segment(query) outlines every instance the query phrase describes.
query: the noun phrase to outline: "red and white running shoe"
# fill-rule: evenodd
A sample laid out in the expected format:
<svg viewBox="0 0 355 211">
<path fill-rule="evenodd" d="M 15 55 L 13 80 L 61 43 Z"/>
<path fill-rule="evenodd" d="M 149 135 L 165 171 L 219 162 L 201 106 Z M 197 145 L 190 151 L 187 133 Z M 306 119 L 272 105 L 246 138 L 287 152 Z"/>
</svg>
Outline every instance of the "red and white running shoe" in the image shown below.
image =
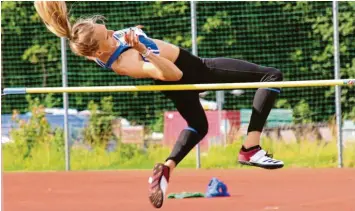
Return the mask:
<svg viewBox="0 0 355 211">
<path fill-rule="evenodd" d="M 169 167 L 164 165 L 160 163 L 158 163 L 154 166 L 153 170 L 153 174 L 149 179 L 149 199 L 152 205 L 156 208 L 161 208 L 163 204 L 165 197 L 168 185 L 169 179 L 169 174 L 170 170 Z"/>
<path fill-rule="evenodd" d="M 239 163 L 246 165 L 255 166 L 267 169 L 275 169 L 282 168 L 284 165 L 283 161 L 273 159 L 271 154 L 269 154 L 260 147 L 257 148 L 246 152 L 242 150 L 240 150 L 238 158 Z"/>
</svg>

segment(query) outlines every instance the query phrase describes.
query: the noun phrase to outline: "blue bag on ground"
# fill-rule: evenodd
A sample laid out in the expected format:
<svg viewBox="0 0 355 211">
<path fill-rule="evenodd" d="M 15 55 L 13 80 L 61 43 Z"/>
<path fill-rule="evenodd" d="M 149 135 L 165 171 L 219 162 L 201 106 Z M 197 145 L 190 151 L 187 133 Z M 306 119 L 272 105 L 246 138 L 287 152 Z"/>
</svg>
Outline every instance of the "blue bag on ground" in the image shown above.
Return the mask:
<svg viewBox="0 0 355 211">
<path fill-rule="evenodd" d="M 208 185 L 207 190 L 205 196 L 205 197 L 209 198 L 213 197 L 217 197 L 230 196 L 229 192 L 228 194 L 227 186 L 221 181 L 216 178 L 212 178 Z"/>
</svg>

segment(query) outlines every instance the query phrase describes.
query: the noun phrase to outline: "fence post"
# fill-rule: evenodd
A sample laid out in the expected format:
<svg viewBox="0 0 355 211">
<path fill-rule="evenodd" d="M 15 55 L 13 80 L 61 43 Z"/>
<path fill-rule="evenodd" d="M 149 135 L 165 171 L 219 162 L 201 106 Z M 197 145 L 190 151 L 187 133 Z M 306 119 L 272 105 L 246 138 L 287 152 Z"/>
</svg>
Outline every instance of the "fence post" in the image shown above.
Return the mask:
<svg viewBox="0 0 355 211">
<path fill-rule="evenodd" d="M 338 158 L 338 167 L 341 168 L 343 167 L 343 145 L 342 128 L 342 124 L 341 103 L 341 88 L 339 85 L 335 86 L 335 96 L 336 114 L 337 136 Z M 338 3 L 337 1 L 333 1 L 333 23 L 334 45 L 334 79 L 340 79 L 340 67 L 339 48 L 339 39 L 338 18 Z"/>
<path fill-rule="evenodd" d="M 191 15 L 191 24 L 192 42 L 192 53 L 196 56 L 198 56 L 197 47 L 197 37 L 196 20 L 196 2 L 194 1 L 190 1 Z M 199 142 L 196 146 L 196 168 L 199 169 L 201 165 L 200 160 L 200 145 Z"/>
<path fill-rule="evenodd" d="M 64 118 L 64 131 L 65 151 L 65 165 L 66 171 L 70 171 L 70 159 L 69 140 L 69 135 L 68 116 L 68 93 L 64 92 L 63 93 L 63 98 Z M 62 87 L 67 87 L 67 63 L 66 44 L 66 40 L 65 38 L 61 38 L 61 47 L 62 75 Z"/>
</svg>

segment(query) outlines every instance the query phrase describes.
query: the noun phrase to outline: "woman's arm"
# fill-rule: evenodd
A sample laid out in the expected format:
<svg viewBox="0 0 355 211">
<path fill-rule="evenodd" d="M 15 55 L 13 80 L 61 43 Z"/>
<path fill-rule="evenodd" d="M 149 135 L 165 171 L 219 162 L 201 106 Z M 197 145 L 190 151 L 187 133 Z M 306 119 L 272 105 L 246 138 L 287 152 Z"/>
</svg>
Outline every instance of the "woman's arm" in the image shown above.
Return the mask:
<svg viewBox="0 0 355 211">
<path fill-rule="evenodd" d="M 159 71 L 163 79 L 167 81 L 177 81 L 181 79 L 183 75 L 182 71 L 173 63 L 167 59 L 151 52 L 147 51 L 149 53 L 148 54 L 145 58 L 149 60 L 153 65 L 157 71 Z M 150 68 L 148 64 L 149 64 L 148 62 L 145 66 L 145 68 Z"/>
<path fill-rule="evenodd" d="M 133 69 L 142 71 L 142 75 L 149 74 L 150 77 L 154 77 L 156 79 L 167 81 L 177 81 L 181 79 L 183 75 L 182 71 L 172 62 L 165 58 L 155 54 L 147 49 L 146 46 L 139 41 L 139 37 L 136 35 L 134 30 L 130 30 L 125 36 L 125 39 L 128 44 L 146 58 L 150 62 L 143 62 L 145 61 L 139 63 L 139 67 L 134 64 L 130 64 L 129 66 L 134 67 L 128 72 L 132 74 Z M 126 70 L 129 67 L 125 67 Z M 127 60 L 129 59 L 124 59 Z M 122 68 L 121 69 L 122 72 Z"/>
</svg>

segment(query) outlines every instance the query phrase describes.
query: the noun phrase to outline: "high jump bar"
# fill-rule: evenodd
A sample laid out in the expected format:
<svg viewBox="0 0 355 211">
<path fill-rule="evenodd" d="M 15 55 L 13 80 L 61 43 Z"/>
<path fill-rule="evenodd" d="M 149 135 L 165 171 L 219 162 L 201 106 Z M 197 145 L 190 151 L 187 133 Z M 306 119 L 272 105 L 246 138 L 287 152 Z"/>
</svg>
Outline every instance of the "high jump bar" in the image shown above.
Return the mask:
<svg viewBox="0 0 355 211">
<path fill-rule="evenodd" d="M 14 94 L 27 94 L 50 93 L 72 93 L 95 92 L 125 92 L 148 91 L 168 91 L 191 90 L 213 90 L 236 89 L 242 89 L 265 88 L 302 87 L 330 86 L 351 86 L 355 84 L 355 79 L 341 79 L 339 80 L 316 80 L 294 81 L 270 82 L 230 83 L 204 84 L 192 84 L 170 85 L 151 85 L 129 86 L 101 86 L 79 87 L 54 87 L 32 88 L 7 88 L 3 89 L 3 95 Z"/>
</svg>

